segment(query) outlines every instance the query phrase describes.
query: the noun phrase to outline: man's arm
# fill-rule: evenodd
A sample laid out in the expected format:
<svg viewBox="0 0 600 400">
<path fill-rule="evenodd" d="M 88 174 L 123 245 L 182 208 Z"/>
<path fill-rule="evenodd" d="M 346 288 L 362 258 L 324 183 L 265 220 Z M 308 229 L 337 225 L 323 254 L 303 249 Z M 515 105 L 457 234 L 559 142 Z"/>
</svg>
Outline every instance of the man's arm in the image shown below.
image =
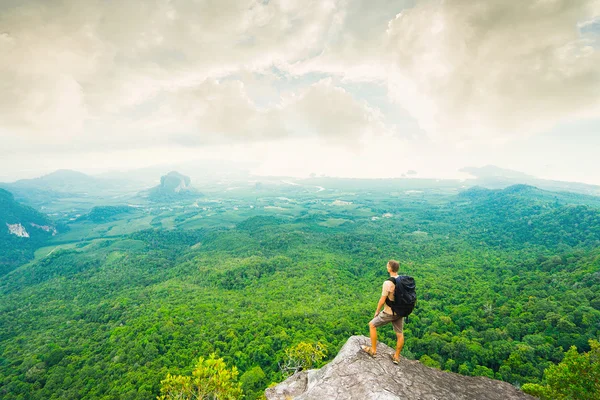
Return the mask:
<svg viewBox="0 0 600 400">
<path fill-rule="evenodd" d="M 377 308 L 375 314 L 375 316 L 377 316 L 381 308 L 382 308 L 386 301 L 387 297 L 387 295 L 382 295 L 378 303 Z"/>
</svg>

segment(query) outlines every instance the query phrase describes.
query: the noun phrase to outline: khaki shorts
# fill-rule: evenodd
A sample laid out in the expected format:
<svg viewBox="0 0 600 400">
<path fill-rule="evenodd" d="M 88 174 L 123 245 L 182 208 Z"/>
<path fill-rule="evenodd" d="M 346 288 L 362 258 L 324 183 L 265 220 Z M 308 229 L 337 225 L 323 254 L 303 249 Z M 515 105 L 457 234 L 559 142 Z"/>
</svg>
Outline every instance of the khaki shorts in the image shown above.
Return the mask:
<svg viewBox="0 0 600 400">
<path fill-rule="evenodd" d="M 378 315 L 369 322 L 369 324 L 377 328 L 377 327 L 385 325 L 389 323 L 392 323 L 394 331 L 397 333 L 403 333 L 403 317 L 388 314 L 383 311 L 381 311 Z"/>
</svg>

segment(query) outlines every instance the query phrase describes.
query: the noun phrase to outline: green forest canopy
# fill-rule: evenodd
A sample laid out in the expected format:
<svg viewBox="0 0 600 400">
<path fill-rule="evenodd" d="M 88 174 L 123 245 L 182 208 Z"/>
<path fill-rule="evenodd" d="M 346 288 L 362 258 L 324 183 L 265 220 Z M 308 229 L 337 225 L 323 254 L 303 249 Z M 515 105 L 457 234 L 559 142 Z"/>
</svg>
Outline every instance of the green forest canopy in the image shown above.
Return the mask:
<svg viewBox="0 0 600 400">
<path fill-rule="evenodd" d="M 325 344 L 332 358 L 351 334 L 368 334 L 367 323 L 378 300 L 388 258 L 401 259 L 401 270 L 416 277 L 419 303 L 406 328 L 405 357 L 421 359 L 448 371 L 493 377 L 518 385 L 542 383 L 544 369 L 561 361 L 571 345 L 581 352 L 590 350 L 589 341 L 600 336 L 600 212 L 593 206 L 565 204 L 526 187 L 501 191 L 473 190 L 444 200 L 359 197 L 350 206 L 298 205 L 293 213 L 272 216 L 258 215 L 235 223 L 196 229 L 148 229 L 117 237 L 83 243 L 79 248 L 59 249 L 0 278 L 0 396 L 4 399 L 154 399 L 160 392 L 160 382 L 168 375 L 190 375 L 199 357 L 216 356 L 238 369 L 246 398 L 258 398 L 268 384 L 284 378 L 278 367 L 288 349 L 301 342 Z M 379 339 L 393 345 L 395 337 L 391 329 L 382 329 Z M 392 217 L 373 219 L 371 214 L 389 213 Z M 348 222 L 326 224 L 331 218 Z"/>
</svg>

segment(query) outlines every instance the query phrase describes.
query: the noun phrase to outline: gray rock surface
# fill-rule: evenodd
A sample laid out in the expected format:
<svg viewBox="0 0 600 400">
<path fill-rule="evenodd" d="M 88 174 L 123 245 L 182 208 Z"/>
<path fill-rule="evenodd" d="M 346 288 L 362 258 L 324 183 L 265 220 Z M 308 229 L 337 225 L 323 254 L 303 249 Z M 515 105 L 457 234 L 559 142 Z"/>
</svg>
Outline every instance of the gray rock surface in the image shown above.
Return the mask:
<svg viewBox="0 0 600 400">
<path fill-rule="evenodd" d="M 361 346 L 370 344 L 369 338 L 362 336 L 352 336 L 332 361 L 319 370 L 312 370 L 299 372 L 278 385 L 266 390 L 267 400 L 394 400 L 399 399 L 422 400 L 472 400 L 500 400 L 535 399 L 507 383 L 483 377 L 468 377 L 427 367 L 419 362 L 402 358 L 399 365 L 394 365 L 390 359 L 394 351 L 386 345 L 379 343 L 376 357 L 372 358 L 361 350 Z"/>
</svg>

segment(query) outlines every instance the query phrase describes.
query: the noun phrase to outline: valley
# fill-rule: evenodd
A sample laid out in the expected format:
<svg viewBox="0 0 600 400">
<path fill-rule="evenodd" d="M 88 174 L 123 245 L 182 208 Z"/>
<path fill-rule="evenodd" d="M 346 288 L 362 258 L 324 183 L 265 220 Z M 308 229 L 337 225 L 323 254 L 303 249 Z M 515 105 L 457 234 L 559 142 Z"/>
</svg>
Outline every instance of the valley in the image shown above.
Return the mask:
<svg viewBox="0 0 600 400">
<path fill-rule="evenodd" d="M 541 382 L 545 368 L 560 361 L 571 345 L 587 352 L 589 341 L 600 335 L 600 213 L 596 196 L 548 191 L 525 185 L 513 185 L 500 189 L 488 189 L 459 182 L 367 181 L 360 182 L 299 180 L 273 179 L 214 182 L 198 188 L 201 195 L 157 202 L 130 191 L 118 197 L 87 196 L 57 197 L 43 206 L 60 233 L 41 239 L 25 261 L 0 276 L 0 392 L 2 398 L 65 399 L 154 399 L 166 374 L 188 374 L 196 358 L 213 354 L 238 368 L 246 399 L 259 398 L 269 384 L 286 378 L 278 366 L 288 348 L 301 342 L 325 344 L 330 360 L 349 336 L 368 333 L 367 326 L 385 278 L 385 264 L 390 257 L 400 260 L 402 271 L 416 277 L 419 300 L 407 326 L 403 356 L 443 370 L 500 379 L 516 385 Z M 390 327 L 379 334 L 384 343 L 393 344 L 396 339 Z"/>
</svg>

